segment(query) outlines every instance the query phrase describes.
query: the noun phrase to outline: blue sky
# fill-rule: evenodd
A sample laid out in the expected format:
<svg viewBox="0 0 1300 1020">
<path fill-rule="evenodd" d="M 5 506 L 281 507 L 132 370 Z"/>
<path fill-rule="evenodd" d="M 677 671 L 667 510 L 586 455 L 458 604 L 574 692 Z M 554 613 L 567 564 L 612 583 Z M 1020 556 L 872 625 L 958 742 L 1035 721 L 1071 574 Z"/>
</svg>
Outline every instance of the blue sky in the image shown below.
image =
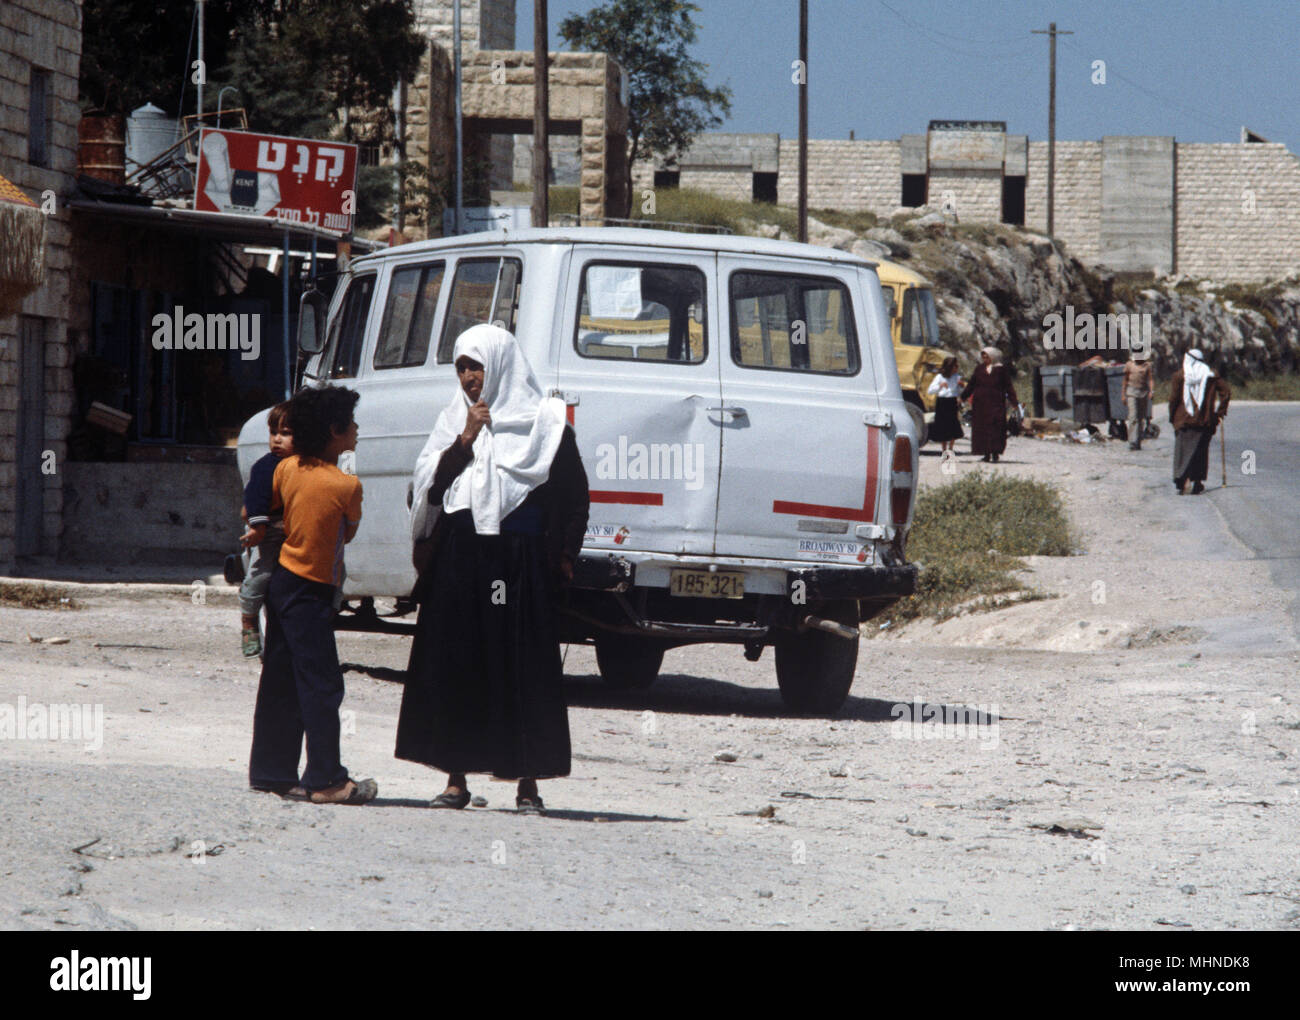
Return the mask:
<svg viewBox="0 0 1300 1020">
<path fill-rule="evenodd" d="M 1293 0 L 1169 0 L 1162 2 L 995 0 L 810 0 L 809 67 L 810 136 L 817 138 L 897 139 L 901 134 L 924 132 L 930 119 L 1005 119 L 1008 131 L 1044 140 L 1047 134 L 1048 38 L 1029 33 L 1052 22 L 1075 33 L 1058 41 L 1057 138 L 1095 141 L 1107 134 L 1173 135 L 1180 141 L 1238 141 L 1242 124 L 1300 154 L 1300 5 Z M 789 64 L 797 55 L 798 0 L 699 0 L 697 57 L 709 65 L 712 84 L 728 84 L 734 92 L 732 116 L 722 130 L 797 134 L 797 105 Z M 551 47 L 564 48 L 556 27 L 567 13 L 599 6 L 582 0 L 550 0 Z M 532 0 L 517 0 L 517 45 L 532 48 Z M 1106 84 L 1092 85 L 1093 60 L 1105 60 Z"/>
</svg>

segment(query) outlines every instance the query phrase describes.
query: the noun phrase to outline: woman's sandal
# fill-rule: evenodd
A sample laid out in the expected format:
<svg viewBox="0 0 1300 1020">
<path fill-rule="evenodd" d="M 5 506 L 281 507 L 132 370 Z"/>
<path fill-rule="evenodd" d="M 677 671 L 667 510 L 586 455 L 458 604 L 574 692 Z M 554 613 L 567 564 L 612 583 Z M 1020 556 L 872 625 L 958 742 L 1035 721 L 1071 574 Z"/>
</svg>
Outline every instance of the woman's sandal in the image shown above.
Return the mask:
<svg viewBox="0 0 1300 1020">
<path fill-rule="evenodd" d="M 465 808 L 470 803 L 471 795 L 468 789 L 462 789 L 457 795 L 446 791 L 433 798 L 429 803 L 429 807 L 436 809 L 449 809 L 460 810 Z"/>
<path fill-rule="evenodd" d="M 534 795 L 530 797 L 526 797 L 516 796 L 516 803 L 517 813 L 521 814 L 538 815 L 545 815 L 546 811 L 542 798 L 538 795 Z"/>
<path fill-rule="evenodd" d="M 372 778 L 359 781 L 347 780 L 338 786 L 324 790 L 315 791 L 310 794 L 310 802 L 316 804 L 347 805 L 363 805 L 374 799 L 378 793 L 377 783 Z"/>
</svg>

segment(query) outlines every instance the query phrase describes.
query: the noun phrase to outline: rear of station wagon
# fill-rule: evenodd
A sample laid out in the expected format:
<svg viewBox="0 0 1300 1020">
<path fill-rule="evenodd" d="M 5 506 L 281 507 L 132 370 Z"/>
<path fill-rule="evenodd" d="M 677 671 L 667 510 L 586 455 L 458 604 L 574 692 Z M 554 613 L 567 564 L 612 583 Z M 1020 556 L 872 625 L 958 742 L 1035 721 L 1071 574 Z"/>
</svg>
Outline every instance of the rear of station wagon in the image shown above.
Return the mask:
<svg viewBox="0 0 1300 1020">
<path fill-rule="evenodd" d="M 586 228 L 475 235 L 407 245 L 354 261 L 332 300 L 322 337 L 303 336 L 304 350 L 320 349 L 305 366 L 304 385 L 339 383 L 360 391 L 355 471 L 365 483 L 364 520 L 347 553 L 346 598 L 396 597 L 401 611 L 414 583 L 408 513 L 413 465 L 439 413 L 459 384 L 450 358 L 457 335 L 475 323 L 494 322 L 514 332 L 544 391 L 564 400 L 589 480 L 591 511 L 582 555 L 559 619 L 563 641 L 594 642 L 602 677 L 616 687 L 642 687 L 654 680 L 667 647 L 698 642 L 740 643 L 751 660 L 773 645 L 780 692 L 795 711 L 835 712 L 849 692 L 857 656 L 858 624 L 914 590 L 915 570 L 903 557 L 916 471 L 916 436 L 901 395 L 881 289 L 871 262 L 832 250 L 777 241 L 632 229 Z M 243 475 L 266 447 L 264 413 L 247 423 L 239 442 Z"/>
</svg>

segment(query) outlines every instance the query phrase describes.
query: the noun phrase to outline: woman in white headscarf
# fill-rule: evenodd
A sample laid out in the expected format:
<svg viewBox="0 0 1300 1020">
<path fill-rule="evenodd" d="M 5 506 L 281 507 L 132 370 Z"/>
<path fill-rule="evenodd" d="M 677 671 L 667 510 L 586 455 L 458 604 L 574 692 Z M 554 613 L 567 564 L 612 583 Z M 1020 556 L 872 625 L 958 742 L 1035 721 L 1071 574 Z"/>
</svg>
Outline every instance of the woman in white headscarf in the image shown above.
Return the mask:
<svg viewBox="0 0 1300 1020">
<path fill-rule="evenodd" d="M 470 803 L 467 773 L 490 773 L 496 778 L 518 780 L 516 807 L 531 814 L 544 810 L 535 781 L 569 774 L 570 742 L 559 652 L 553 617 L 553 598 L 570 580 L 585 531 L 589 504 L 587 480 L 562 401 L 545 398 L 513 334 L 494 325 L 475 325 L 460 335 L 453 351 L 460 387 L 439 417 L 414 470 L 413 521 L 435 513 L 436 549 L 416 591 L 421 604 L 398 724 L 396 756 L 448 772 L 448 784 L 430 806 L 459 809 Z"/>
<path fill-rule="evenodd" d="M 997 462 L 1006 447 L 1007 401 L 1018 406 L 1018 399 L 1008 369 L 1002 364 L 1000 353 L 994 346 L 982 348 L 980 365 L 976 367 L 961 394 L 961 400 L 971 400 L 972 409 L 971 430 L 971 453 L 980 455 L 983 462 Z"/>
<path fill-rule="evenodd" d="M 1227 383 L 1215 375 L 1206 362 L 1201 351 L 1192 348 L 1185 354 L 1181 369 L 1173 375 L 1170 385 L 1169 414 L 1175 433 L 1173 481 L 1179 495 L 1184 494 L 1187 481 L 1193 481 L 1192 494 L 1201 494 L 1208 471 L 1209 446 L 1218 424 L 1226 415 L 1232 392 Z"/>
</svg>

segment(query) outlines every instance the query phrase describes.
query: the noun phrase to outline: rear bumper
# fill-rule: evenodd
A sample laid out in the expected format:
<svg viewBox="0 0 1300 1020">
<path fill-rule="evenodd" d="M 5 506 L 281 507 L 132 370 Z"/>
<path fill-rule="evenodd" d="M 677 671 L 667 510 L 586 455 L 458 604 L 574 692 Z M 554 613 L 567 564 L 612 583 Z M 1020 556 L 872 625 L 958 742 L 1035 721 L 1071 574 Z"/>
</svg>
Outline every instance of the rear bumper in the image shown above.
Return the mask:
<svg viewBox="0 0 1300 1020">
<path fill-rule="evenodd" d="M 853 566 L 796 564 L 783 567 L 772 561 L 764 566 L 764 570 L 781 569 L 785 572 L 787 594 L 799 593 L 808 600 L 900 598 L 915 593 L 918 570 L 914 564 Z M 580 555 L 574 569 L 573 588 L 599 591 L 626 592 L 636 585 L 637 564 L 631 559 L 614 553 L 602 554 L 585 553 Z M 730 567 L 725 563 L 718 563 L 721 569 L 746 570 L 745 566 Z M 802 588 L 794 588 L 795 582 L 802 582 Z"/>
</svg>

